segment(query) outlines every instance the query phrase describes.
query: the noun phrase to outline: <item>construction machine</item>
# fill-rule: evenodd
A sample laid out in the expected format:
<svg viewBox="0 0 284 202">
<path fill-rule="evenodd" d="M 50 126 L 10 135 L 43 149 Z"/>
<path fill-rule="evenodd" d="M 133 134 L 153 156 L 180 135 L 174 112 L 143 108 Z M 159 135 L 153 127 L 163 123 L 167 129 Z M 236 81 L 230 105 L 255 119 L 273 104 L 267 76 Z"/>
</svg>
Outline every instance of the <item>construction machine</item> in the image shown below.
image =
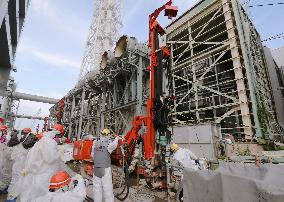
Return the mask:
<svg viewBox="0 0 284 202">
<path fill-rule="evenodd" d="M 150 91 L 146 106 L 146 114 L 133 117 L 132 127 L 120 141 L 116 150 L 112 155 L 112 160 L 117 165 L 124 166 L 129 170 L 127 166 L 132 164 L 135 168 L 136 174 L 143 175 L 151 187 L 156 188 L 167 188 L 166 163 L 167 153 L 169 153 L 168 145 L 170 144 L 171 140 L 172 132 L 168 129 L 171 123 L 171 119 L 169 117 L 169 104 L 175 96 L 164 96 L 163 87 L 163 83 L 164 71 L 169 70 L 170 49 L 166 46 L 160 47 L 159 41 L 160 37 L 166 33 L 162 26 L 158 23 L 157 19 L 161 12 L 165 10 L 165 15 L 170 19 L 177 16 L 178 9 L 176 6 L 172 6 L 172 0 L 169 1 L 149 15 L 149 49 L 150 65 L 146 68 L 150 75 L 149 83 Z M 92 140 L 80 140 L 74 143 L 73 155 L 75 160 L 79 160 L 83 161 L 85 173 L 92 176 L 92 162 L 91 155 Z M 134 153 L 137 148 L 142 155 L 141 156 L 139 165 L 133 165 L 135 161 Z"/>
</svg>

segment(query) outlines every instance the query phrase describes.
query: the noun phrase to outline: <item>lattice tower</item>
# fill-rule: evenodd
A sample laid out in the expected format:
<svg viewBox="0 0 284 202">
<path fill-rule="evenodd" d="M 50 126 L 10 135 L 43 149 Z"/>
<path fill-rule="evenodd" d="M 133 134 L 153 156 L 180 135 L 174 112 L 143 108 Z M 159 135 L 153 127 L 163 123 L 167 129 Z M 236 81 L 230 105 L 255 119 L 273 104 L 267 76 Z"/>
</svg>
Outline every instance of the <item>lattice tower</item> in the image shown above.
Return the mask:
<svg viewBox="0 0 284 202">
<path fill-rule="evenodd" d="M 122 27 L 122 6 L 123 0 L 95 0 L 94 7 L 94 12 L 86 46 L 85 51 L 83 58 L 79 77 L 79 81 L 83 79 L 87 73 L 95 69 L 99 69 L 101 57 L 104 52 L 105 51 L 109 50 L 113 47 L 114 43 L 118 38 Z"/>
</svg>

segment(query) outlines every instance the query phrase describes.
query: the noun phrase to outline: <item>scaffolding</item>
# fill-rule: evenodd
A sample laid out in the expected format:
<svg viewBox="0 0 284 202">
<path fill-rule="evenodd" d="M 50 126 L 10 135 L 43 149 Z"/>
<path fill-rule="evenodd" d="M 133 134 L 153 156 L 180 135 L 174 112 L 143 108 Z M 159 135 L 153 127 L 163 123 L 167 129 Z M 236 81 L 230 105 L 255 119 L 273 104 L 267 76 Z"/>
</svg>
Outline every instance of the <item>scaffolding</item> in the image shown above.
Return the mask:
<svg viewBox="0 0 284 202">
<path fill-rule="evenodd" d="M 271 91 L 271 86 L 268 79 L 266 62 L 264 58 L 263 49 L 259 36 L 253 25 L 237 0 L 205 0 L 200 2 L 194 7 L 170 25 L 168 26 L 167 43 L 171 46 L 172 70 L 172 86 L 176 99 L 172 107 L 173 120 L 176 125 L 188 125 L 209 122 L 213 122 L 221 125 L 221 130 L 223 134 L 233 134 L 237 137 L 250 140 L 254 137 L 261 138 L 265 135 L 275 133 L 279 133 L 281 130 L 277 124 Z"/>
</svg>

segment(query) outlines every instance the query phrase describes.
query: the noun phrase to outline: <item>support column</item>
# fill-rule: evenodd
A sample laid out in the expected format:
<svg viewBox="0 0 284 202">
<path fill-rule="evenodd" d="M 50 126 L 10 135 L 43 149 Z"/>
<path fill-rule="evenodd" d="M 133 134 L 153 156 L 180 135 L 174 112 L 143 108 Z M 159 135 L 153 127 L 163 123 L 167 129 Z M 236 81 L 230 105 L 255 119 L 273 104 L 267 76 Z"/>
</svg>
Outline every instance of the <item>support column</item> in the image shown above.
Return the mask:
<svg viewBox="0 0 284 202">
<path fill-rule="evenodd" d="M 174 44 L 171 44 L 170 49 L 171 47 L 171 58 L 170 56 L 171 60 L 171 69 L 172 67 L 171 71 L 172 75 L 174 74 L 172 70 L 174 66 L 174 60 L 173 62 L 174 55 L 173 50 L 174 50 L 173 48 Z M 176 77 L 172 76 L 172 81 L 173 95 L 176 95 L 176 91 L 175 78 Z M 174 106 L 173 104 L 174 111 L 171 112 L 176 113 L 177 103 L 176 99 L 174 99 Z M 174 118 L 176 118 L 176 115 L 174 115 Z M 189 105 L 189 109 L 190 111 L 190 107 Z"/>
<path fill-rule="evenodd" d="M 73 96 L 72 102 L 70 115 L 69 122 L 69 129 L 68 138 L 71 138 L 72 132 L 72 119 L 74 114 L 75 104 L 75 96 Z"/>
<path fill-rule="evenodd" d="M 116 77 L 115 79 L 114 77 L 113 84 L 113 101 L 112 106 L 114 109 L 117 105 L 117 96 L 118 98 L 117 94 L 118 90 Z"/>
<path fill-rule="evenodd" d="M 129 101 L 128 102 L 129 98 L 129 81 L 126 75 L 124 78 L 125 82 L 124 97 L 124 104 L 127 104 Z"/>
<path fill-rule="evenodd" d="M 193 60 L 191 60 L 191 66 L 193 74 L 193 86 L 195 94 L 195 110 L 196 120 L 198 124 L 200 122 L 199 109 L 198 111 L 199 105 L 198 94 L 197 79 L 196 74 L 195 65 Z M 190 49 L 191 58 L 193 58 L 194 54 L 193 48 L 194 40 L 192 37 L 192 32 L 191 27 L 188 22 L 189 41 L 189 45 Z"/>
<path fill-rule="evenodd" d="M 3 114 L 0 114 L 0 117 L 2 117 L 6 119 L 8 118 L 8 115 L 7 115 L 10 111 L 11 110 L 10 106 L 11 100 L 9 97 L 3 97 L 2 99 L 2 103 L 3 103 L 1 107 L 1 113 Z M 7 119 L 6 121 L 8 121 Z"/>
<path fill-rule="evenodd" d="M 237 40 L 237 36 L 235 32 L 234 24 L 233 19 L 233 15 L 230 8 L 230 1 L 228 0 L 222 0 L 224 17 L 225 17 L 227 31 L 229 40 L 229 44 L 231 51 L 232 59 L 234 70 L 237 87 L 237 89 L 239 100 L 243 125 L 244 127 L 245 139 L 250 140 L 252 139 L 253 134 L 252 123 L 250 115 L 249 102 L 246 92 L 246 88 L 244 80 L 244 77 L 242 69 L 241 56 L 239 52 Z"/>
<path fill-rule="evenodd" d="M 131 101 L 135 101 L 136 97 L 136 94 L 137 90 L 135 89 L 137 89 L 136 85 L 138 85 L 136 83 L 137 79 L 137 75 L 133 75 L 131 81 Z M 135 74 L 135 72 L 132 73 Z"/>
<path fill-rule="evenodd" d="M 139 65 L 137 71 L 137 88 L 136 86 L 137 92 L 137 100 L 136 111 L 135 113 L 136 115 L 141 114 L 142 110 L 143 100 L 143 79 L 142 81 L 143 75 L 143 60 L 142 56 L 139 56 Z"/>
<path fill-rule="evenodd" d="M 102 131 L 104 129 L 105 125 L 105 114 L 103 112 L 105 111 L 106 97 L 106 87 L 104 87 L 103 90 L 101 102 L 101 106 L 100 109 L 101 107 L 100 118 L 100 131 Z"/>
<path fill-rule="evenodd" d="M 98 137 L 100 133 L 100 131 L 101 127 L 100 129 L 101 122 L 100 118 L 101 114 L 101 104 L 100 106 L 102 98 L 100 97 L 102 96 L 101 93 L 98 97 L 98 102 L 96 106 L 95 104 L 96 112 L 97 110 L 96 117 L 96 121 L 95 119 L 96 123 L 96 133 Z"/>
<path fill-rule="evenodd" d="M 243 53 L 244 64 L 244 65 L 246 69 L 246 73 L 248 81 L 248 84 L 252 106 L 252 111 L 255 124 L 256 136 L 256 137 L 261 138 L 262 138 L 262 132 L 259 120 L 257 111 L 258 111 L 256 94 L 253 80 L 252 71 L 252 65 L 249 58 L 247 54 L 244 54 L 245 53 L 249 53 L 249 49 L 250 45 L 249 39 L 247 40 L 244 38 L 249 34 L 244 31 L 242 26 L 240 12 L 241 12 L 239 3 L 235 0 L 230 0 L 232 1 L 232 5 L 235 17 L 236 24 L 238 29 L 239 39 L 240 39 L 241 49 Z"/>
<path fill-rule="evenodd" d="M 4 95 L 5 94 L 7 89 L 7 85 L 10 75 L 10 68 L 4 67 L 0 67 L 0 95 Z"/>
<path fill-rule="evenodd" d="M 82 129 L 83 118 L 84 112 L 84 108 L 85 94 L 86 94 L 85 92 L 85 88 L 83 88 L 82 96 L 81 99 L 80 114 L 78 130 L 77 139 L 79 139 L 83 136 L 82 135 L 81 133 L 83 132 Z"/>
</svg>

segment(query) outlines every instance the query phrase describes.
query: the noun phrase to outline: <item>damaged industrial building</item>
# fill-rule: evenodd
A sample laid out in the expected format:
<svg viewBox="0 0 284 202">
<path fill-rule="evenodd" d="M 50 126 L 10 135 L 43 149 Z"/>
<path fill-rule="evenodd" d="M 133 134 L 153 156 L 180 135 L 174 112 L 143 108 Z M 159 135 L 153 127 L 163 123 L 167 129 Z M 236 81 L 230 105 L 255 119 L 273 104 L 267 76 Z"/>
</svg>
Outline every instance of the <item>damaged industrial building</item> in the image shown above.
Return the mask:
<svg viewBox="0 0 284 202">
<path fill-rule="evenodd" d="M 278 121 L 277 116 L 267 60 L 259 35 L 243 9 L 237 1 L 201 1 L 196 5 L 177 19 L 166 28 L 167 33 L 164 39 L 171 49 L 171 55 L 170 68 L 162 70 L 163 80 L 161 87 L 163 91 L 163 98 L 174 96 L 173 103 L 169 103 L 170 107 L 171 123 L 173 127 L 187 127 L 211 123 L 220 127 L 222 135 L 231 134 L 241 141 L 250 141 L 254 139 L 279 138 L 284 131 Z M 68 127 L 69 136 L 86 133 L 96 135 L 103 127 L 108 127 L 117 133 L 125 133 L 131 126 L 131 121 L 135 115 L 145 112 L 145 104 L 149 89 L 148 83 L 149 75 L 147 68 L 149 64 L 147 44 L 138 42 L 134 37 L 122 36 L 116 44 L 115 50 L 110 50 L 104 53 L 101 57 L 100 69 L 91 72 L 79 83 L 56 105 L 51 110 L 51 117 L 62 123 Z"/>
<path fill-rule="evenodd" d="M 160 80 L 154 86 L 160 100 L 155 106 L 159 109 L 154 118 L 156 124 L 162 125 L 167 128 L 169 135 L 162 136 L 160 129 L 155 136 L 156 151 L 155 155 L 162 159 L 167 158 L 167 154 L 163 154 L 163 145 L 168 145 L 172 141 L 184 148 L 188 148 L 200 157 L 215 161 L 224 155 L 231 157 L 231 161 L 252 161 L 249 157 L 235 157 L 244 154 L 255 155 L 262 150 L 260 144 L 269 144 L 274 141 L 283 141 L 283 94 L 278 92 L 283 88 L 283 73 L 280 67 L 276 64 L 269 48 L 263 46 L 260 36 L 239 1 L 233 0 L 203 0 L 177 18 L 165 28 L 166 33 L 159 40 L 160 46 L 168 46 L 170 51 L 170 58 L 158 61 L 164 65 L 156 70 L 154 78 Z M 109 128 L 116 134 L 128 136 L 128 132 L 135 127 L 135 117 L 147 113 L 147 99 L 150 93 L 150 63 L 148 42 L 143 43 L 130 36 L 122 36 L 116 43 L 115 48 L 104 52 L 100 58 L 100 68 L 89 72 L 69 93 L 50 109 L 51 120 L 64 124 L 68 130 L 68 137 L 80 139 L 87 135 L 100 136 L 100 131 L 104 128 Z M 155 188 L 166 188 L 176 191 L 179 199 L 181 179 L 171 180 L 177 174 L 172 170 L 176 165 L 172 162 L 166 166 L 154 169 L 156 174 L 145 176 L 146 182 Z M 203 195 L 194 194 L 195 191 L 189 191 L 186 195 L 188 201 L 202 200 Z M 222 139 L 232 136 L 237 146 L 224 146 Z M 150 169 L 149 164 L 141 160 L 140 169 Z M 196 186 L 190 186 L 191 181 L 186 181 L 188 189 L 195 190 Z M 224 165 L 222 175 L 227 176 L 225 170 L 229 169 L 230 165 Z M 137 161 L 134 153 L 130 164 L 134 166 Z M 86 168 L 89 163 L 85 162 L 85 173 L 91 172 Z M 188 173 L 188 180 L 196 174 Z M 140 146 L 135 147 L 143 153 Z M 167 170 L 167 174 L 158 174 Z M 195 178 L 203 182 L 204 178 Z M 135 171 L 143 176 L 143 172 Z M 224 198 L 229 197 L 223 193 Z"/>
<path fill-rule="evenodd" d="M 284 48 L 273 49 L 264 46 L 264 42 L 250 17 L 249 10 L 250 1 L 232 0 L 201 0 L 181 14 L 174 0 L 168 0 L 149 15 L 149 39 L 141 42 L 136 35 L 121 34 L 122 24 L 122 0 L 95 0 L 93 15 L 80 70 L 79 78 L 75 85 L 64 97 L 57 99 L 17 92 L 13 78 L 5 77 L 0 87 L 1 95 L 4 101 L 1 108 L 0 131 L 8 141 L 7 145 L 11 145 L 9 134 L 15 139 L 17 135 L 13 127 L 16 118 L 36 118 L 44 121 L 43 128 L 34 135 L 21 170 L 18 182 L 2 190 L 0 185 L 0 200 L 3 192 L 8 201 L 30 202 L 28 198 L 37 198 L 39 202 L 45 197 L 55 196 L 64 201 L 63 193 L 70 194 L 70 202 L 81 201 L 186 201 L 190 202 L 205 201 L 235 202 L 240 201 L 266 201 L 279 202 L 284 200 L 284 186 L 283 182 L 284 170 Z M 11 109 L 15 101 L 21 99 L 52 104 L 48 118 L 18 114 Z M 19 1 L 9 1 L 9 12 L 19 6 L 19 18 L 24 17 L 21 11 L 23 4 L 12 4 Z M 19 144 L 33 133 L 29 127 L 20 131 L 24 138 L 20 138 Z M 172 20 L 165 27 L 158 23 L 162 14 Z M 9 14 L 6 16 L 1 28 L 0 37 L 6 32 Z M 36 192 L 26 185 L 33 179 Z M 13 60 L 5 69 L 7 75 L 13 67 Z M 78 198 L 71 200 L 74 190 L 78 190 Z M 8 52 L 15 53 L 16 47 L 12 46 Z M 58 182 L 60 177 L 64 178 L 62 187 Z M 281 35 L 277 35 L 266 40 L 273 40 Z M 1 58 L 2 45 L 0 42 L 0 66 Z M 38 182 L 45 178 L 44 186 Z M 30 1 L 25 1 L 26 10 Z M 12 14 L 9 20 L 16 20 Z M 15 28 L 13 23 L 11 33 Z M 15 42 L 12 35 L 11 42 Z"/>
</svg>

